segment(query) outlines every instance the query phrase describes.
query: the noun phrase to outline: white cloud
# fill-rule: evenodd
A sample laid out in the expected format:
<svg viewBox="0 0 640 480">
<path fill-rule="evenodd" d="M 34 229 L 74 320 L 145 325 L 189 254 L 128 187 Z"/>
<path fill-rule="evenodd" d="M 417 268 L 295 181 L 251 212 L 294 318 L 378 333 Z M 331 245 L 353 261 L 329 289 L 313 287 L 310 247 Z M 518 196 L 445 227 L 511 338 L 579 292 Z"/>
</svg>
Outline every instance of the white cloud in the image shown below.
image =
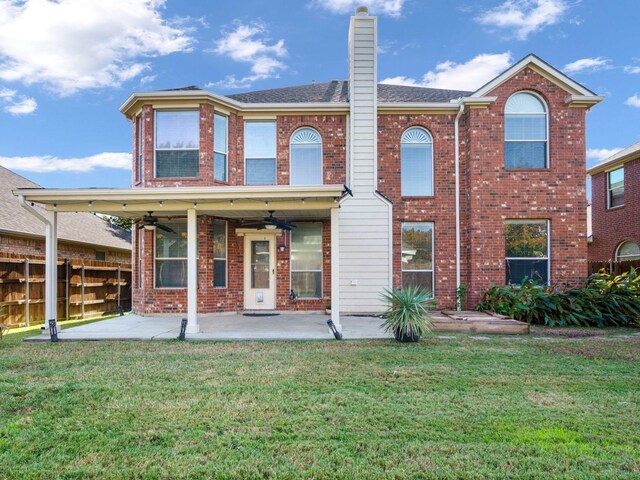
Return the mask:
<svg viewBox="0 0 640 480">
<path fill-rule="evenodd" d="M 269 45 L 269 39 L 264 37 L 268 32 L 267 26 L 260 22 L 255 22 L 248 24 L 236 23 L 235 29 L 224 32 L 223 37 L 216 42 L 215 53 L 228 57 L 237 62 L 247 63 L 251 64 L 251 75 L 239 78 L 234 75 L 229 75 L 223 80 L 206 85 L 215 86 L 228 89 L 249 87 L 253 81 L 270 78 L 278 76 L 278 72 L 287 68 L 281 59 L 287 56 L 288 52 L 284 45 L 285 40 L 281 39 Z"/>
<path fill-rule="evenodd" d="M 443 62 L 437 65 L 435 71 L 426 72 L 420 82 L 412 78 L 401 76 L 383 79 L 381 83 L 437 88 L 467 90 L 472 91 L 476 90 L 508 68 L 512 61 L 510 51 L 499 54 L 480 54 L 465 63 L 457 63 L 450 61 Z"/>
<path fill-rule="evenodd" d="M 402 12 L 402 8 L 405 0 L 314 0 L 311 4 L 320 8 L 323 8 L 335 14 L 354 14 L 357 6 L 364 5 L 368 7 L 371 14 L 380 14 L 398 18 Z"/>
<path fill-rule="evenodd" d="M 595 58 L 583 58 L 567 64 L 564 67 L 564 71 L 569 74 L 581 72 L 586 71 L 594 71 L 601 70 L 608 67 L 609 59 L 602 57 L 597 57 Z"/>
<path fill-rule="evenodd" d="M 639 94 L 634 94 L 634 95 L 628 98 L 625 102 L 625 104 L 634 107 L 640 108 L 640 96 L 637 95 Z"/>
<path fill-rule="evenodd" d="M 188 34 L 190 29 L 181 25 L 172 25 L 162 15 L 164 0 L 49 0 L 1 0 L 0 5 L 0 79 L 27 84 L 41 84 L 61 95 L 69 95 L 83 89 L 117 86 L 149 69 L 151 65 L 142 59 L 188 50 L 192 41 Z"/>
<path fill-rule="evenodd" d="M 589 164 L 593 165 L 603 161 L 622 150 L 622 148 L 613 148 L 611 149 L 587 149 L 586 153 L 587 159 Z"/>
<path fill-rule="evenodd" d="M 18 170 L 38 173 L 61 172 L 89 172 L 99 167 L 130 170 L 132 162 L 131 153 L 117 153 L 105 152 L 90 156 L 81 158 L 60 158 L 52 156 L 4 157 L 0 157 L 0 166 L 14 170 Z"/>
<path fill-rule="evenodd" d="M 475 20 L 481 24 L 493 28 L 501 28 L 513 31 L 517 39 L 524 40 L 531 34 L 538 31 L 545 27 L 559 22 L 569 7 L 567 0 L 507 0 L 500 5 L 484 13 Z"/>
<path fill-rule="evenodd" d="M 624 71 L 627 73 L 632 74 L 640 74 L 640 66 L 636 66 L 628 65 L 624 67 Z"/>
<path fill-rule="evenodd" d="M 23 95 L 18 95 L 17 90 L 8 89 L 4 87 L 0 87 L 0 102 L 5 104 L 4 107 L 4 111 L 16 116 L 31 114 L 37 109 L 37 103 L 34 98 Z"/>
</svg>

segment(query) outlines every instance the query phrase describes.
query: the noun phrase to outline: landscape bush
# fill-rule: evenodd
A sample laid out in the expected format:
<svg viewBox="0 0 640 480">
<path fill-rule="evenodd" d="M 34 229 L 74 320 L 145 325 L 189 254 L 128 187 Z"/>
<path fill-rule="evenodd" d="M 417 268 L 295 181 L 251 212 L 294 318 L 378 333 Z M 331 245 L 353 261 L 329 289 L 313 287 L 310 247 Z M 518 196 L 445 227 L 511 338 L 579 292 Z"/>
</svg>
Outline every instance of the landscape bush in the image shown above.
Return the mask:
<svg viewBox="0 0 640 480">
<path fill-rule="evenodd" d="M 492 286 L 484 294 L 481 301 L 477 306 L 477 310 L 490 311 L 533 324 L 541 324 L 549 326 L 640 326 L 640 273 L 632 267 L 630 271 L 616 276 L 608 273 L 603 270 L 590 276 L 583 287 L 567 287 L 541 286 L 538 282 L 526 278 L 519 284 L 513 284 L 506 286 Z"/>
</svg>

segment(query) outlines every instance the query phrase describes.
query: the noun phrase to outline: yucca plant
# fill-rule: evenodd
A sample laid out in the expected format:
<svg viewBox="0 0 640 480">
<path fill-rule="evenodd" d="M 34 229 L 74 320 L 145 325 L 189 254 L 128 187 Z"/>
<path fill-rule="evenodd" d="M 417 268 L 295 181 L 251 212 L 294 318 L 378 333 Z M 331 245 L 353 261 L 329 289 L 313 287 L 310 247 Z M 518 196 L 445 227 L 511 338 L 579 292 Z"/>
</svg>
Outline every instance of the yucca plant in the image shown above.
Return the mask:
<svg viewBox="0 0 640 480">
<path fill-rule="evenodd" d="M 388 309 L 381 315 L 385 320 L 382 325 L 385 331 L 394 334 L 396 340 L 403 342 L 416 342 L 431 331 L 431 315 L 429 310 L 435 308 L 436 304 L 431 292 L 419 286 L 411 286 L 398 289 L 386 290 L 381 295 L 384 301 L 388 304 Z"/>
</svg>

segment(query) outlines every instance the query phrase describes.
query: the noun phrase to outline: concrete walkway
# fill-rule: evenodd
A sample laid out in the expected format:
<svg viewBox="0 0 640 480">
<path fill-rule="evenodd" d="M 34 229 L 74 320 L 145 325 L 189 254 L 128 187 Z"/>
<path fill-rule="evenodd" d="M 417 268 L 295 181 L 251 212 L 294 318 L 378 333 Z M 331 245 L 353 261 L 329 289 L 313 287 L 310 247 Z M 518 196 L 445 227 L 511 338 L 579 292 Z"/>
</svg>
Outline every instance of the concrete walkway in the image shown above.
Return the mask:
<svg viewBox="0 0 640 480">
<path fill-rule="evenodd" d="M 325 322 L 331 317 L 323 314 L 295 313 L 283 313 L 275 316 L 260 317 L 246 316 L 238 314 L 204 315 L 199 317 L 200 333 L 186 335 L 187 340 L 326 340 L 335 339 Z M 130 314 L 122 317 L 117 317 L 84 325 L 61 330 L 59 334 L 60 340 L 140 340 L 173 339 L 178 338 L 182 315 L 149 317 Z M 393 338 L 380 328 L 381 318 L 371 317 L 345 316 L 341 318 L 344 339 L 360 339 Z M 48 331 L 47 334 L 29 338 L 26 341 L 50 341 Z"/>
</svg>

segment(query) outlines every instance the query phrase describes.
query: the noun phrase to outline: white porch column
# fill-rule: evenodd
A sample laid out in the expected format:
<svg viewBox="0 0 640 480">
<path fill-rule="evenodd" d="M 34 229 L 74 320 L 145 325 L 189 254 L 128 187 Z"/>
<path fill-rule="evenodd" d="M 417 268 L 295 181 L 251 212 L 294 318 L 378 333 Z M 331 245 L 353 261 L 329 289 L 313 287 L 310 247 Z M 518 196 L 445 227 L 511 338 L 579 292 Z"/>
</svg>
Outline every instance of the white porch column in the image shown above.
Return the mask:
<svg viewBox="0 0 640 480">
<path fill-rule="evenodd" d="M 339 278 L 340 274 L 339 261 L 339 207 L 333 207 L 331 210 L 331 319 L 339 332 L 342 332 L 342 326 L 340 320 L 340 283 Z"/>
<path fill-rule="evenodd" d="M 57 285 L 58 281 L 57 274 L 57 259 L 58 255 L 57 236 L 57 211 L 47 211 L 46 214 L 47 221 L 46 225 L 45 244 L 45 328 L 49 329 L 49 320 L 53 319 L 57 322 Z"/>
<path fill-rule="evenodd" d="M 187 211 L 187 296 L 188 299 L 187 304 L 188 311 L 187 316 L 188 321 L 186 333 L 199 333 L 197 313 L 197 290 L 198 270 L 197 247 L 197 212 L 195 208 L 189 208 Z"/>
</svg>

